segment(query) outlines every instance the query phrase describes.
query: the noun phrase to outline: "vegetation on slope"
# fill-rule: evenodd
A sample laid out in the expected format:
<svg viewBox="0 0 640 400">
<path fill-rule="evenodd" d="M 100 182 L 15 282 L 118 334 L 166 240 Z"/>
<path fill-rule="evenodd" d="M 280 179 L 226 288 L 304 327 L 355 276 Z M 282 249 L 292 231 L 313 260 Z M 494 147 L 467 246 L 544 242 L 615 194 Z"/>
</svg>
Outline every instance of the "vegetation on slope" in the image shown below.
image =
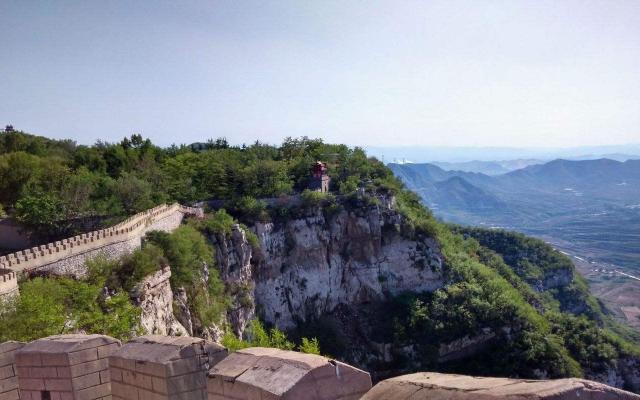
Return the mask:
<svg viewBox="0 0 640 400">
<path fill-rule="evenodd" d="M 0 207 L 45 236 L 68 235 L 74 230 L 76 220 L 100 217 L 106 224 L 164 202 L 177 201 L 183 203 L 209 199 L 229 200 L 229 207 L 253 219 L 264 217 L 263 206 L 255 198 L 276 197 L 302 191 L 308 184 L 310 166 L 317 160 L 329 161 L 329 173 L 332 178 L 332 190 L 351 193 L 360 181 L 368 181 L 392 174 L 381 163 L 368 160 L 363 150 L 342 145 L 333 145 L 310 139 L 287 139 L 279 148 L 257 142 L 248 146 L 231 146 L 223 139 L 211 140 L 206 143 L 159 148 L 137 134 L 116 143 L 97 142 L 94 146 L 77 145 L 70 140 L 57 141 L 16 131 L 0 133 Z"/>
<path fill-rule="evenodd" d="M 546 374 L 551 377 L 574 376 L 614 365 L 619 358 L 639 354 L 635 346 L 603 325 L 602 313 L 567 260 L 534 240 L 516 235 L 454 229 L 436 220 L 415 194 L 406 190 L 386 167 L 360 150 L 309 139 L 288 139 L 279 147 L 259 143 L 235 148 L 222 139 L 195 145 L 162 149 L 136 135 L 115 144 L 99 143 L 94 146 L 79 146 L 14 132 L 0 135 L 0 202 L 5 210 L 31 226 L 47 231 L 64 221 L 87 216 L 123 216 L 165 201 L 189 202 L 213 198 L 226 200 L 227 211 L 219 211 L 195 226 L 203 232 L 229 234 L 235 219 L 244 221 L 288 219 L 310 207 L 321 207 L 328 215 L 343 207 L 376 206 L 375 194 L 395 194 L 398 210 L 404 217 L 402 233 L 412 238 L 435 238 L 440 245 L 448 275 L 446 285 L 432 293 L 406 293 L 379 307 L 388 315 L 374 328 L 386 339 L 403 346 L 414 346 L 421 363 L 416 367 L 480 374 L 534 377 Z M 151 234 L 147 245 L 128 259 L 100 267 L 87 282 L 66 283 L 65 279 L 33 280 L 22 284 L 23 295 L 15 310 L 54 306 L 38 304 L 38 292 L 59 291 L 66 285 L 85 285 L 95 291 L 77 301 L 93 303 L 89 306 L 63 302 L 29 326 L 43 334 L 46 318 L 56 315 L 58 328 L 63 314 L 90 330 L 119 335 L 109 324 L 110 305 L 100 305 L 99 288 L 105 285 L 117 294 L 124 293 L 142 276 L 167 261 L 173 269 L 172 287 L 184 286 L 197 301 L 189 306 L 203 328 L 216 321 L 228 305 L 227 292 L 216 274 L 210 249 L 201 234 L 188 225 L 171 234 Z M 341 197 L 303 192 L 300 208 L 268 207 L 258 198 L 300 193 L 307 187 L 310 166 L 316 159 L 328 162 L 332 191 Z M 462 361 L 442 360 L 439 346 L 461 338 L 489 334 L 495 337 Z M 544 274 L 567 269 L 571 279 L 568 285 L 544 289 Z M 289 348 L 278 332 L 264 330 L 248 340 Z M 209 269 L 209 285 L 200 284 L 204 262 Z M 93 325 L 82 323 L 84 309 L 98 321 Z M 369 194 L 364 201 L 353 194 L 360 186 Z M 227 335 L 226 341 L 236 347 L 246 344 Z M 583 315 L 575 315 L 574 303 L 584 304 Z M 29 290 L 29 285 L 58 285 L 47 289 Z M 321 327 L 308 335 L 320 337 L 326 332 Z M 10 338 L 12 334 L 3 327 L 3 337 Z M 67 298 L 55 292 L 50 298 Z M 327 352 L 341 356 L 330 348 Z"/>
</svg>

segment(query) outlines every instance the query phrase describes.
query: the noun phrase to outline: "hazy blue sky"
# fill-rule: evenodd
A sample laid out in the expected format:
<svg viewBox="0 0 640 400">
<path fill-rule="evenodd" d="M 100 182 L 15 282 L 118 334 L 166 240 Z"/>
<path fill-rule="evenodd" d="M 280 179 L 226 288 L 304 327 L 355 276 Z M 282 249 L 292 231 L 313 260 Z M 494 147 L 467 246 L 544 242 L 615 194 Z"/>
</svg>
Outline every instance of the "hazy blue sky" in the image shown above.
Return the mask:
<svg viewBox="0 0 640 400">
<path fill-rule="evenodd" d="M 198 141 L 224 135 L 235 143 L 255 141 L 279 142 L 283 137 L 305 135 L 361 145 L 569 146 L 640 142 L 640 1 L 513 1 L 278 1 L 48 1 L 2 0 L 0 4 L 0 124 L 54 137 L 71 137 L 83 143 L 116 139 L 137 131 L 161 144 Z"/>
</svg>

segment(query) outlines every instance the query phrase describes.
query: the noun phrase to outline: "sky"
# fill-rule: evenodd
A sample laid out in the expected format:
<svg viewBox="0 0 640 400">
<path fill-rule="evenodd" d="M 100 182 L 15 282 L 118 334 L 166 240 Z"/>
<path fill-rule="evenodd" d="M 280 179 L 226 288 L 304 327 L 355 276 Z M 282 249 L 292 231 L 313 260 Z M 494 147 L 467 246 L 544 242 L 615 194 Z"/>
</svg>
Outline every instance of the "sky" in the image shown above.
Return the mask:
<svg viewBox="0 0 640 400">
<path fill-rule="evenodd" d="M 4 0 L 0 2 L 0 124 L 49 137 L 74 139 L 87 145 L 99 140 L 114 141 L 137 132 L 159 144 L 187 143 L 225 136 L 233 143 L 280 142 L 287 136 L 320 137 L 327 141 L 364 146 L 473 146 L 556 147 L 640 143 L 640 0 L 429 1 L 63 1 Z"/>
</svg>

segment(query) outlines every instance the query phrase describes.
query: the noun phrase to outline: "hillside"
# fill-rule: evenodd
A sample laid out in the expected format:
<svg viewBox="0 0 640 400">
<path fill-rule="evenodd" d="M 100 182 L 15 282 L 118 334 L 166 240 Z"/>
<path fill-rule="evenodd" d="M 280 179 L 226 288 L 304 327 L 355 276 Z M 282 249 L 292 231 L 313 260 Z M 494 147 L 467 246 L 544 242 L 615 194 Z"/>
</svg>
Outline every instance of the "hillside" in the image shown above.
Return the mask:
<svg viewBox="0 0 640 400">
<path fill-rule="evenodd" d="M 503 232 L 453 228 L 436 220 L 428 209 L 383 165 L 360 150 L 309 139 L 291 139 L 279 146 L 259 144 L 234 148 L 221 139 L 202 145 L 162 149 L 136 136 L 117 143 L 86 147 L 15 133 L 0 135 L 0 180 L 7 191 L 1 200 L 5 210 L 39 236 L 67 234 L 58 228 L 77 229 L 66 221 L 80 217 L 100 217 L 103 225 L 162 202 L 193 202 L 216 199 L 217 209 L 208 210 L 203 219 L 192 218 L 171 232 L 147 232 L 141 248 L 117 260 L 94 259 L 76 279 L 50 272 L 44 277 L 24 276 L 20 283 L 20 297 L 3 307 L 0 340 L 13 339 L 28 340 L 56 332 L 97 332 L 125 339 L 155 327 L 192 334 L 220 340 L 232 348 L 248 345 L 245 341 L 285 348 L 296 347 L 325 353 L 370 370 L 377 379 L 417 370 L 431 370 L 517 377 L 549 377 L 582 376 L 638 391 L 640 353 L 632 335 L 609 320 L 566 257 L 538 240 Z M 317 160 L 326 161 L 332 193 L 308 192 L 309 168 Z M 457 178 L 447 185 L 473 196 L 479 193 Z M 161 292 L 148 293 L 144 282 L 154 282 Z"/>
<path fill-rule="evenodd" d="M 591 259 L 633 269 L 640 265 L 640 255 L 635 251 L 640 243 L 639 229 L 640 208 L 635 206 L 640 195 L 640 160 L 630 160 L 623 162 L 605 159 L 579 161 L 556 160 L 545 164 L 531 166 L 505 174 L 491 177 L 486 175 L 456 171 L 445 171 L 431 164 L 389 165 L 396 175 L 411 189 L 419 193 L 428 206 L 433 206 L 438 216 L 450 222 L 473 225 L 498 226 L 571 243 L 572 250 Z M 447 185 L 448 181 L 455 177 L 465 184 Z M 477 193 L 482 193 L 481 200 L 476 200 Z"/>
</svg>

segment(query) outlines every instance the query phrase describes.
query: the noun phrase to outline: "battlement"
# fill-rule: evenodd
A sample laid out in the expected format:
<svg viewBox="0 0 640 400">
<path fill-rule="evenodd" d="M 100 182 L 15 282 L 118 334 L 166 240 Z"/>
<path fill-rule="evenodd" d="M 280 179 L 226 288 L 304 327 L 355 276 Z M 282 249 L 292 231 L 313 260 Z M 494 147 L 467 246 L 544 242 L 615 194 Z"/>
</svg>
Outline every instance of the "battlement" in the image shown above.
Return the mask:
<svg viewBox="0 0 640 400">
<path fill-rule="evenodd" d="M 433 399 L 542 400 L 547 399 L 640 400 L 640 396 L 599 383 L 575 378 L 547 380 L 511 379 L 422 372 L 383 380 L 373 387 L 369 373 L 344 363 L 322 356 L 269 348 L 253 347 L 230 353 L 222 346 L 199 338 L 150 335 L 136 338 L 124 344 L 113 338 L 102 335 L 71 334 L 46 337 L 26 344 L 15 342 L 0 343 L 0 400 L 9 400 L 239 400 L 262 399 L 279 400 L 422 400 Z"/>
<path fill-rule="evenodd" d="M 18 294 L 18 286 L 16 273 L 12 270 L 0 268 L 0 300 L 7 298 L 8 296 L 12 296 Z"/>
<path fill-rule="evenodd" d="M 175 213 L 189 214 L 202 217 L 202 209 L 187 207 L 175 203 L 170 205 L 163 204 L 130 217 L 120 223 L 108 228 L 78 235 L 58 241 L 19 251 L 0 257 L 0 269 L 9 269 L 13 271 L 34 270 L 40 267 L 57 261 L 104 247 L 115 243 L 124 242 L 141 236 L 151 224 L 157 221 L 170 216 Z"/>
</svg>

